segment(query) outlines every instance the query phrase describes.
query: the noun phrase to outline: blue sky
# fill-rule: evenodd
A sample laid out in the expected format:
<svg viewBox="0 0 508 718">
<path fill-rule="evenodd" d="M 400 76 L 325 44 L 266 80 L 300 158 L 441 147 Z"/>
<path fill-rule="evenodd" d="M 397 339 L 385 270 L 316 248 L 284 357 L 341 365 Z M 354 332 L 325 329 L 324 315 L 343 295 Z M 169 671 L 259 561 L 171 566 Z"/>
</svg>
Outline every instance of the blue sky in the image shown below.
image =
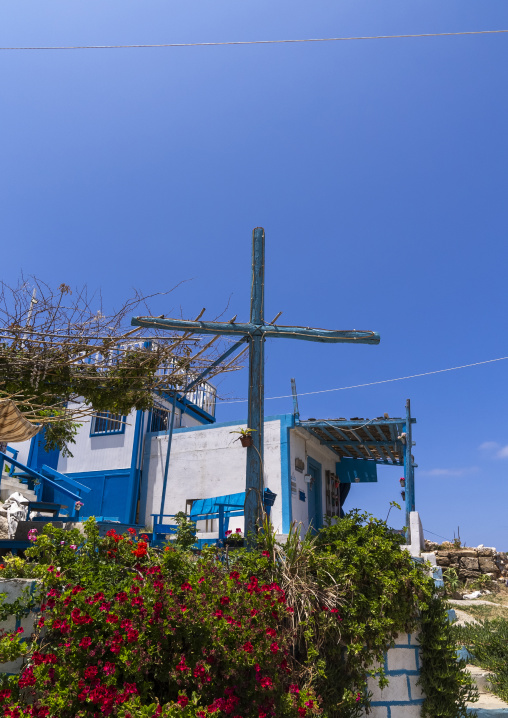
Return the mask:
<svg viewBox="0 0 508 718">
<path fill-rule="evenodd" d="M 194 317 L 204 305 L 210 318 L 224 310 L 248 318 L 251 228 L 260 225 L 267 231 L 266 316 L 283 311 L 280 322 L 332 328 L 370 328 L 382 334 L 379 347 L 324 345 L 292 341 L 267 343 L 266 397 L 289 394 L 292 375 L 301 393 L 409 375 L 508 355 L 504 316 L 506 311 L 508 108 L 506 85 L 508 34 L 287 45 L 1 53 L 0 219 L 5 279 L 32 273 L 49 282 L 100 287 L 111 306 L 122 301 L 134 286 L 146 292 L 162 291 L 189 280 L 160 305 L 161 313 Z M 3 0 L 0 46 L 195 42 L 508 29 L 508 4 L 503 0 L 427 0 L 203 1 L 135 0 Z M 464 541 L 508 549 L 508 430 L 506 412 L 508 360 L 483 366 L 385 385 L 300 397 L 302 417 L 402 415 L 409 396 L 415 417 L 416 499 L 426 529 L 449 539 L 458 528 Z M 354 486 L 349 502 L 384 518 L 390 501 L 399 498 L 398 469 L 381 470 L 379 484 Z M 245 371 L 219 381 L 222 396 L 244 398 L 247 391 Z M 245 404 L 220 404 L 217 419 L 227 421 L 246 416 Z M 290 399 L 266 401 L 267 415 L 291 411 Z"/>
</svg>

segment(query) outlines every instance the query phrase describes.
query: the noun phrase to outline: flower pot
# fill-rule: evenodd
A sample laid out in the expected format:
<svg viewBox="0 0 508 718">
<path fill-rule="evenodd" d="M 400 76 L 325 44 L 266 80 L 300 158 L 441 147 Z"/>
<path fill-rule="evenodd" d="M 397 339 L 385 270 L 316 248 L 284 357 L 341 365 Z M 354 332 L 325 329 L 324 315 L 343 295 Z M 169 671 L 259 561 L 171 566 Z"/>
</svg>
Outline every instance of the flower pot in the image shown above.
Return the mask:
<svg viewBox="0 0 508 718">
<path fill-rule="evenodd" d="M 238 438 L 240 438 L 241 445 L 246 448 L 252 446 L 253 446 L 253 439 L 251 435 L 247 434 L 248 435 L 242 435 Z"/>
</svg>

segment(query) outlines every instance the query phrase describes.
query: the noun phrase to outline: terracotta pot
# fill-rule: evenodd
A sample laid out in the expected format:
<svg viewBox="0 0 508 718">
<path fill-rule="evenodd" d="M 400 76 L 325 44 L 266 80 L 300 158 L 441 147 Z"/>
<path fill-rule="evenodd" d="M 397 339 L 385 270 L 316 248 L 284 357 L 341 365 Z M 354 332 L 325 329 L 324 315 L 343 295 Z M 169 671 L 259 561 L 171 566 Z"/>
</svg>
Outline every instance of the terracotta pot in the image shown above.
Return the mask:
<svg viewBox="0 0 508 718">
<path fill-rule="evenodd" d="M 251 435 L 242 435 L 239 437 L 241 443 L 243 447 L 247 448 L 253 445 L 253 439 Z"/>
</svg>

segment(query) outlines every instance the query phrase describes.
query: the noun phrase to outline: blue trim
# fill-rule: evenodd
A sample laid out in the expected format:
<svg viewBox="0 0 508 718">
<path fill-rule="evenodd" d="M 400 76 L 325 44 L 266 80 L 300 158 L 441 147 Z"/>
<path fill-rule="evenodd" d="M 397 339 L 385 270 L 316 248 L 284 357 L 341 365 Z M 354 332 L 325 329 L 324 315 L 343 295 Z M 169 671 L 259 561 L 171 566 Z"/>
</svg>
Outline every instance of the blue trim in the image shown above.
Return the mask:
<svg viewBox="0 0 508 718">
<path fill-rule="evenodd" d="M 142 430 L 144 416 L 144 412 L 140 410 L 137 410 L 133 443 L 129 483 L 131 488 L 130 514 L 129 521 L 135 521 L 136 517 L 137 500 L 139 491 L 140 468 L 138 465 L 141 446 Z"/>
<path fill-rule="evenodd" d="M 126 495 L 132 497 L 132 476 L 130 467 L 122 469 L 73 472 L 67 475 L 79 481 L 86 481 L 86 479 L 94 479 L 103 478 L 102 489 L 98 487 L 92 489 L 93 492 L 102 490 L 101 505 L 100 509 L 91 514 L 87 511 L 87 503 L 85 499 L 85 505 L 82 511 L 82 516 L 87 517 L 91 515 L 112 517 L 117 516 L 121 524 L 130 525 L 134 524 L 128 519 L 131 509 L 131 503 L 128 499 L 125 508 L 120 512 L 116 506 L 103 507 L 104 497 L 104 492 L 106 484 L 106 479 L 110 477 L 124 477 L 126 480 L 122 487 L 122 498 Z"/>
<path fill-rule="evenodd" d="M 290 440 L 290 431 L 294 426 L 294 414 L 286 414 L 280 416 L 280 444 L 281 466 L 281 489 L 282 511 L 282 533 L 289 533 L 292 520 L 292 503 L 291 480 Z"/>
</svg>

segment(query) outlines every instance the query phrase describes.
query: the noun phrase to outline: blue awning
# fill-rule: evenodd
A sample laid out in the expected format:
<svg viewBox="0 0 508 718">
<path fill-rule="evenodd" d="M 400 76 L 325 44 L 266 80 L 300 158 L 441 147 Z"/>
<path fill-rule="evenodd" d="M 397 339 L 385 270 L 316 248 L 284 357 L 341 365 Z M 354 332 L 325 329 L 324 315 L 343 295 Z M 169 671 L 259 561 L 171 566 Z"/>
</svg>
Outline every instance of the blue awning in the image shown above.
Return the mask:
<svg viewBox="0 0 508 718">
<path fill-rule="evenodd" d="M 190 519 L 194 521 L 207 517 L 207 519 L 218 518 L 219 514 L 219 507 L 224 506 L 224 516 L 236 516 L 243 515 L 245 499 L 245 492 L 204 499 L 197 500 L 193 503 L 190 514 Z"/>
</svg>

